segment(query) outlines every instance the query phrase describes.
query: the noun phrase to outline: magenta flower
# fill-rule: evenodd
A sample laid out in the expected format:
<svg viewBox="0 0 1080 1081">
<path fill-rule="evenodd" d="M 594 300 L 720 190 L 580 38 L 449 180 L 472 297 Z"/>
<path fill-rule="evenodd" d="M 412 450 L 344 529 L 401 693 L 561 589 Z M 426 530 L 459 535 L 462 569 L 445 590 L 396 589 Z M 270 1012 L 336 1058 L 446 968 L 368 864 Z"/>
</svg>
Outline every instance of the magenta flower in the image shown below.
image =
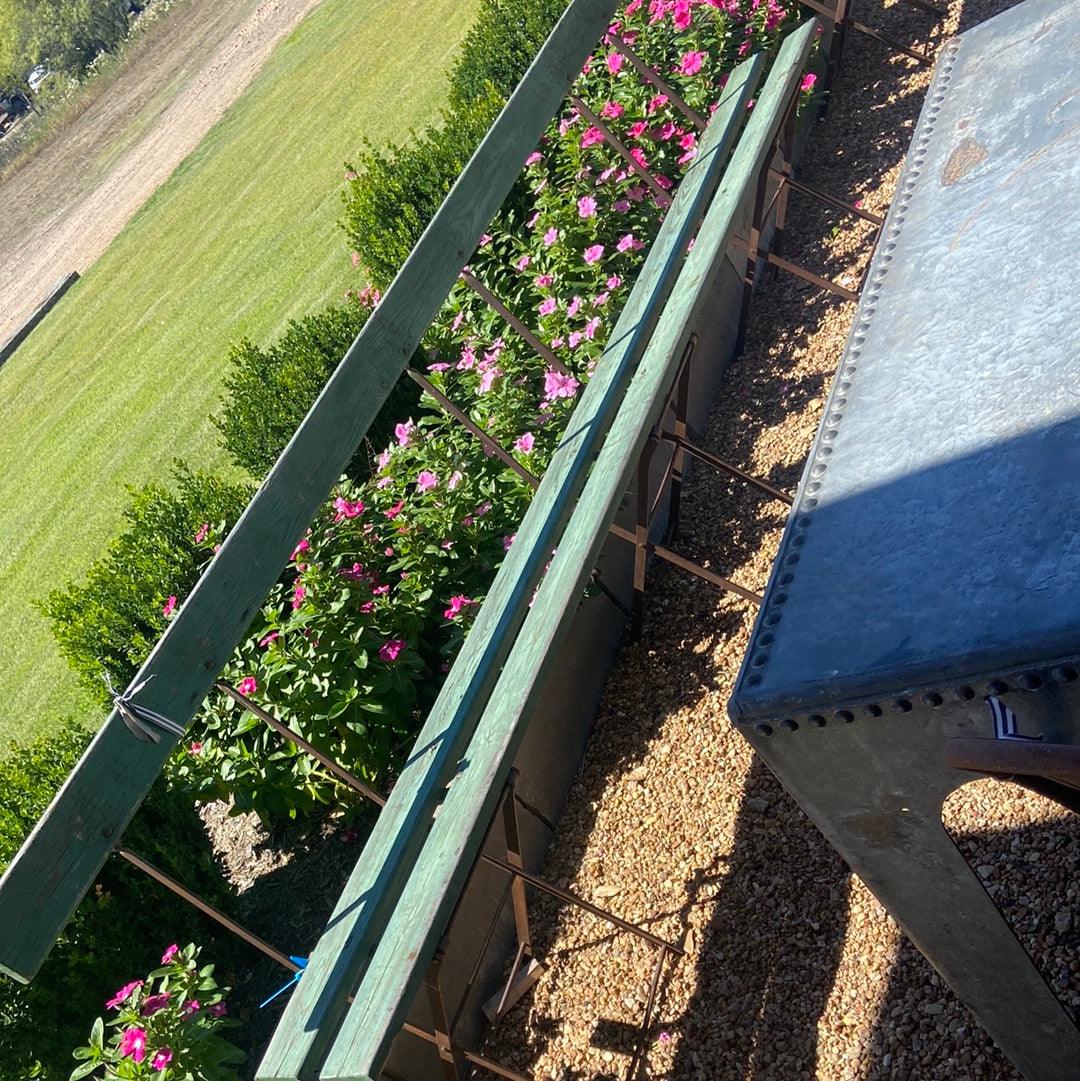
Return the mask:
<svg viewBox="0 0 1080 1081">
<path fill-rule="evenodd" d="M 551 285 L 554 279 L 552 275 L 548 274 L 541 274 L 536 277 L 535 281 L 537 286 L 541 288 L 545 288 Z"/>
<path fill-rule="evenodd" d="M 243 695 L 248 696 L 255 694 L 258 690 L 258 685 L 255 677 L 247 676 L 239 684 L 237 688 L 238 692 Z"/>
<path fill-rule="evenodd" d="M 395 434 L 399 446 L 407 446 L 415 429 L 415 424 L 410 418 L 407 422 L 395 424 Z"/>
<path fill-rule="evenodd" d="M 422 470 L 418 475 L 416 481 L 417 490 L 421 492 L 429 490 L 437 486 L 438 482 L 438 478 L 436 474 L 428 470 Z"/>
<path fill-rule="evenodd" d="M 631 125 L 628 131 L 628 135 L 632 138 L 638 138 L 645 133 L 648 127 L 646 121 L 640 120 Z"/>
<path fill-rule="evenodd" d="M 392 520 L 397 517 L 405 506 L 405 500 L 400 500 L 393 506 L 385 511 L 384 512 L 385 517 Z"/>
<path fill-rule="evenodd" d="M 306 594 L 306 589 L 302 584 L 296 583 L 293 590 L 293 595 L 291 601 L 291 606 L 294 611 L 298 610 L 303 604 Z"/>
<path fill-rule="evenodd" d="M 632 233 L 628 233 L 621 238 L 617 244 L 617 250 L 622 253 L 633 250 L 634 251 L 644 248 L 644 243 L 635 237 Z"/>
<path fill-rule="evenodd" d="M 577 203 L 579 215 L 582 219 L 587 219 L 595 216 L 598 204 L 592 196 L 587 195 L 579 198 Z"/>
<path fill-rule="evenodd" d="M 164 952 L 161 959 L 161 964 L 167 964 L 171 963 L 173 959 L 179 952 L 179 946 L 176 944 L 171 944 Z"/>
<path fill-rule="evenodd" d="M 130 1027 L 123 1032 L 119 1046 L 119 1054 L 124 1057 L 131 1057 L 135 1063 L 141 1063 L 145 1057 L 146 1051 L 147 1034 L 144 1029 L 136 1027 Z"/>
<path fill-rule="evenodd" d="M 379 650 L 379 658 L 386 663 L 392 663 L 396 661 L 401 652 L 407 648 L 407 642 L 403 640 L 395 640 L 388 641 L 381 646 Z"/>
<path fill-rule="evenodd" d="M 676 0 L 673 13 L 673 19 L 674 25 L 677 30 L 684 31 L 690 27 L 692 19 L 691 9 L 689 0 Z"/>
<path fill-rule="evenodd" d="M 582 297 L 575 295 L 567 307 L 566 312 L 567 316 L 571 318 L 575 316 L 580 309 L 583 303 Z"/>
<path fill-rule="evenodd" d="M 158 1071 L 163 1070 L 170 1064 L 173 1058 L 173 1053 L 167 1046 L 158 1051 L 151 1061 L 151 1068 Z"/>
<path fill-rule="evenodd" d="M 524 254 L 516 261 L 515 266 L 520 271 L 524 271 L 530 264 L 531 260 L 530 255 Z"/>
<path fill-rule="evenodd" d="M 593 145 L 603 142 L 604 138 L 603 132 L 595 126 L 590 126 L 583 134 L 580 143 L 581 149 L 586 149 Z"/>
<path fill-rule="evenodd" d="M 587 321 L 585 327 L 584 332 L 586 339 L 593 340 L 601 322 L 600 316 L 594 316 Z"/>
<path fill-rule="evenodd" d="M 112 1009 L 122 1004 L 131 994 L 134 991 L 143 985 L 143 980 L 137 980 L 126 984 L 117 991 L 112 998 L 105 1003 L 106 1008 Z"/>
<path fill-rule="evenodd" d="M 534 435 L 530 432 L 526 432 L 515 441 L 514 448 L 521 453 L 528 455 L 532 453 L 535 440 Z"/>
<path fill-rule="evenodd" d="M 306 551 L 310 550 L 311 546 L 310 542 L 307 538 L 303 538 L 297 544 L 292 553 L 290 558 L 294 561 L 296 560 L 297 556 Z"/>
<path fill-rule="evenodd" d="M 203 747 L 203 743 L 200 741 L 195 741 L 189 744 L 188 750 L 191 755 L 196 756 L 201 754 Z"/>
<path fill-rule="evenodd" d="M 689 76 L 696 75 L 701 69 L 705 56 L 705 52 L 695 51 L 691 50 L 683 54 L 680 59 L 676 70 L 681 74 Z"/>
<path fill-rule="evenodd" d="M 677 126 L 671 121 L 665 121 L 654 133 L 654 138 L 660 141 L 665 141 L 669 140 L 676 134 Z"/>
<path fill-rule="evenodd" d="M 660 93 L 651 98 L 646 110 L 649 116 L 668 103 L 668 99 L 667 95 Z"/>
<path fill-rule="evenodd" d="M 672 1036 L 666 1031 L 661 1031 L 658 1035 L 658 1042 L 665 1045 L 671 1042 Z"/>
<path fill-rule="evenodd" d="M 545 233 L 543 237 L 543 242 L 545 247 L 549 247 L 557 241 L 559 234 L 558 229 L 551 227 Z"/>
<path fill-rule="evenodd" d="M 173 614 L 177 606 L 177 597 L 174 595 L 170 595 L 162 609 L 163 616 L 166 618 L 170 618 Z"/>
<path fill-rule="evenodd" d="M 604 245 L 597 244 L 585 249 L 583 253 L 583 259 L 587 265 L 592 265 L 599 261 L 604 253 Z"/>
<path fill-rule="evenodd" d="M 444 618 L 449 620 L 454 619 L 470 606 L 474 606 L 478 603 L 464 595 L 455 595 L 450 598 L 449 604 L 444 613 Z"/>
<path fill-rule="evenodd" d="M 194 544 L 201 544 L 207 537 L 210 528 L 209 523 L 202 523 L 198 528 L 194 536 Z"/>
<path fill-rule="evenodd" d="M 188 1016 L 193 1015 L 199 1012 L 201 1006 L 198 1000 L 192 999 L 185 1003 L 183 1007 L 183 1012 Z"/>
<path fill-rule="evenodd" d="M 211 1017 L 219 1018 L 224 1016 L 229 1012 L 226 1003 L 220 1002 L 209 1006 L 208 1011 Z"/>
<path fill-rule="evenodd" d="M 619 73 L 623 64 L 623 55 L 616 50 L 613 50 L 606 55 L 605 61 L 609 72 L 614 75 Z"/>
<path fill-rule="evenodd" d="M 617 289 L 622 283 L 621 278 L 617 275 L 612 275 L 607 278 L 606 285 L 608 289 Z"/>
<path fill-rule="evenodd" d="M 515 534 L 505 535 L 503 538 L 503 543 L 504 551 L 508 551 L 516 538 L 516 532 Z"/>
<path fill-rule="evenodd" d="M 338 522 L 347 519 L 352 519 L 360 515 L 366 507 L 362 501 L 353 502 L 341 497 L 339 497 L 334 500 L 332 505 L 337 513 L 333 521 Z"/>
<path fill-rule="evenodd" d="M 552 400 L 558 398 L 569 398 L 575 396 L 580 385 L 574 377 L 552 369 L 545 371 L 545 399 Z"/>
<path fill-rule="evenodd" d="M 538 311 L 541 316 L 546 316 L 555 312 L 557 308 L 557 303 L 554 298 L 549 297 L 544 299 L 538 307 Z"/>
<path fill-rule="evenodd" d="M 612 101 L 606 101 L 601 110 L 600 116 L 609 119 L 616 119 L 623 115 L 624 111 L 624 107 L 619 103 Z"/>
<path fill-rule="evenodd" d="M 151 1016 L 167 1006 L 170 998 L 169 993 L 165 992 L 146 997 L 141 1007 L 141 1014 L 148 1017 Z"/>
<path fill-rule="evenodd" d="M 816 74 L 812 73 L 807 73 L 803 78 L 800 85 L 800 91 L 807 93 L 812 92 L 815 86 L 817 78 Z"/>
</svg>

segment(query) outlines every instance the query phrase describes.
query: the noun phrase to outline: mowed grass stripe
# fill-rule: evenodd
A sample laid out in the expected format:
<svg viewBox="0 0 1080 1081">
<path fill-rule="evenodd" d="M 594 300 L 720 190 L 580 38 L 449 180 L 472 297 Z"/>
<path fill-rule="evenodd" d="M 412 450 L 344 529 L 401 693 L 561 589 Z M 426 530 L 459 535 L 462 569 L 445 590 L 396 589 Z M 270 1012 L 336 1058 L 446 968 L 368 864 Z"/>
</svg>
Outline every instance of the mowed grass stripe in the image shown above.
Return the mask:
<svg viewBox="0 0 1080 1081">
<path fill-rule="evenodd" d="M 359 282 L 338 227 L 342 166 L 366 134 L 376 142 L 406 139 L 408 128 L 428 122 L 443 99 L 446 70 L 473 16 L 476 0 L 325 0 L 275 51 L 254 83 L 0 372 L 0 738 L 23 738 L 48 728 L 69 712 L 93 722 L 97 712 L 58 654 L 45 621 L 30 605 L 53 587 L 81 575 L 116 531 L 126 498 L 123 486 L 166 477 L 172 458 L 183 455 L 192 465 L 226 467 L 208 416 L 217 408 L 228 346 L 244 336 L 266 343 L 290 319 L 316 310 Z"/>
</svg>

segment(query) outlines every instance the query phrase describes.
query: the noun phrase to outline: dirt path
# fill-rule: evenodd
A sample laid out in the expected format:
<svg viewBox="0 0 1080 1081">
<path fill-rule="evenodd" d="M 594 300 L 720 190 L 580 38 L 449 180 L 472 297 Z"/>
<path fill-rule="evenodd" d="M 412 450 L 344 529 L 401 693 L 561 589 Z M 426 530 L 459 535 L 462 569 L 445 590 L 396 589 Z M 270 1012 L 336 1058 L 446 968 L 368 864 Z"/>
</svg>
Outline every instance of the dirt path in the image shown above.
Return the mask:
<svg viewBox="0 0 1080 1081">
<path fill-rule="evenodd" d="M 84 273 L 156 189 L 161 185 L 251 82 L 278 41 L 295 28 L 319 0 L 261 0 L 215 47 L 147 131 L 111 165 L 97 183 L 81 191 L 71 178 L 96 167 L 108 138 L 119 134 L 128 119 L 114 101 L 102 100 L 0 186 L 0 206 L 5 207 L 0 232 L 0 341 L 4 341 L 46 295 L 54 281 L 73 269 Z M 139 86 L 118 85 L 117 92 L 137 100 L 141 93 L 150 94 L 166 80 L 186 81 L 182 63 L 194 60 L 189 40 L 180 66 L 170 52 L 170 40 L 163 40 L 152 56 L 140 58 Z M 179 37 L 188 29 L 205 37 L 206 26 L 195 27 L 201 13 L 193 7 L 171 14 Z"/>
</svg>

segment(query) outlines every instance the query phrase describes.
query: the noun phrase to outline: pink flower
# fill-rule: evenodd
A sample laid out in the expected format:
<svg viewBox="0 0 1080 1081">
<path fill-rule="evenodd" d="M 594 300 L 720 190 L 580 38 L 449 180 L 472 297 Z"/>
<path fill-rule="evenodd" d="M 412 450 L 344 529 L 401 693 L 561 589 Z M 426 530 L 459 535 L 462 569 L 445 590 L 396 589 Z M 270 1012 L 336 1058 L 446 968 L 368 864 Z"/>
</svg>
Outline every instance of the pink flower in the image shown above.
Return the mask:
<svg viewBox="0 0 1080 1081">
<path fill-rule="evenodd" d="M 210 1006 L 208 1012 L 212 1017 L 219 1018 L 225 1016 L 228 1012 L 227 1003 L 222 1002 Z"/>
<path fill-rule="evenodd" d="M 417 490 L 421 492 L 429 490 L 438 485 L 438 478 L 436 474 L 428 470 L 422 470 L 418 475 L 416 481 Z"/>
<path fill-rule="evenodd" d="M 661 93 L 656 95 L 650 99 L 647 108 L 647 113 L 651 115 L 668 103 L 668 99 L 667 95 Z"/>
<path fill-rule="evenodd" d="M 592 265 L 599 261 L 603 255 L 605 250 L 603 245 L 597 244 L 585 249 L 583 253 L 583 259 L 587 265 Z"/>
<path fill-rule="evenodd" d="M 168 992 L 152 995 L 147 997 L 143 1003 L 140 1011 L 143 1016 L 151 1016 L 168 1005 L 170 997 Z"/>
<path fill-rule="evenodd" d="M 543 242 L 545 247 L 549 247 L 557 241 L 559 234 L 558 229 L 551 227 L 545 233 L 543 237 Z"/>
<path fill-rule="evenodd" d="M 255 694 L 258 690 L 258 685 L 255 677 L 247 676 L 239 684 L 237 688 L 238 692 L 243 695 L 248 696 Z"/>
<path fill-rule="evenodd" d="M 658 1035 L 658 1042 L 662 1044 L 666 1044 L 670 1043 L 672 1038 L 670 1034 L 666 1031 L 661 1031 Z"/>
<path fill-rule="evenodd" d="M 191 755 L 196 756 L 201 754 L 203 747 L 203 743 L 200 741 L 195 741 L 189 744 L 188 750 Z"/>
<path fill-rule="evenodd" d="M 503 543 L 504 551 L 508 551 L 516 538 L 516 534 L 517 533 L 503 536 Z"/>
<path fill-rule="evenodd" d="M 584 196 L 579 198 L 577 203 L 579 215 L 582 219 L 587 219 L 595 216 L 597 208 L 597 202 L 592 196 Z"/>
<path fill-rule="evenodd" d="M 514 448 L 521 453 L 528 455 L 532 453 L 534 445 L 534 435 L 530 432 L 526 432 L 517 439 L 514 444 Z"/>
<path fill-rule="evenodd" d="M 852 205 L 855 209 L 861 209 L 863 206 L 863 199 L 859 198 L 854 201 Z"/>
<path fill-rule="evenodd" d="M 524 254 L 515 263 L 516 268 L 520 271 L 524 271 L 530 264 L 531 260 L 529 255 Z"/>
<path fill-rule="evenodd" d="M 538 311 L 541 316 L 546 316 L 555 312 L 557 308 L 557 303 L 554 298 L 549 297 L 544 299 L 538 307 Z"/>
<path fill-rule="evenodd" d="M 137 980 L 126 984 L 117 991 L 113 997 L 105 1003 L 106 1008 L 112 1009 L 122 1004 L 130 995 L 134 991 L 143 985 L 143 980 Z"/>
<path fill-rule="evenodd" d="M 617 275 L 613 275 L 608 277 L 606 283 L 607 289 L 617 289 L 622 283 L 621 278 Z"/>
<path fill-rule="evenodd" d="M 539 151 L 534 151 L 526 158 L 525 163 L 526 167 L 528 167 L 540 163 L 543 159 Z"/>
<path fill-rule="evenodd" d="M 600 293 L 593 299 L 592 304 L 595 307 L 599 307 L 603 306 L 609 301 L 609 293 L 605 291 Z"/>
<path fill-rule="evenodd" d="M 586 149 L 595 144 L 603 142 L 604 138 L 603 132 L 595 126 L 590 126 L 583 134 L 580 143 L 581 149 Z"/>
<path fill-rule="evenodd" d="M 624 107 L 619 103 L 612 101 L 608 101 L 602 106 L 600 115 L 605 118 L 612 119 L 616 119 L 623 115 L 624 111 Z"/>
<path fill-rule="evenodd" d="M 504 374 L 498 366 L 492 366 L 482 373 L 478 388 L 478 394 L 486 394 L 491 390 L 495 380 L 499 378 Z"/>
<path fill-rule="evenodd" d="M 413 421 L 411 419 L 403 423 L 396 424 L 395 429 L 395 434 L 399 446 L 405 446 L 409 444 L 411 436 L 415 429 Z"/>
<path fill-rule="evenodd" d="M 174 595 L 170 595 L 162 609 L 163 616 L 166 618 L 170 618 L 173 614 L 177 606 L 177 597 Z"/>
<path fill-rule="evenodd" d="M 161 959 L 161 964 L 167 964 L 171 963 L 173 959 L 179 952 L 179 946 L 176 944 L 171 944 L 164 952 Z"/>
<path fill-rule="evenodd" d="M 622 252 L 641 250 L 644 246 L 644 243 L 636 238 L 631 232 L 623 236 L 617 243 L 617 251 Z"/>
<path fill-rule="evenodd" d="M 580 309 L 583 302 L 582 297 L 575 295 L 567 306 L 566 315 L 571 318 L 575 316 Z"/>
<path fill-rule="evenodd" d="M 341 497 L 339 497 L 334 500 L 332 505 L 337 513 L 334 520 L 336 522 L 346 519 L 352 519 L 360 515 L 366 507 L 362 501 L 352 502 Z"/>
<path fill-rule="evenodd" d="M 294 611 L 299 609 L 302 605 L 306 596 L 306 589 L 302 584 L 296 583 L 294 587 L 293 594 L 291 601 L 291 606 Z"/>
<path fill-rule="evenodd" d="M 572 376 L 564 374 L 552 369 L 545 371 L 545 399 L 552 400 L 558 398 L 569 398 L 575 396 L 580 385 L 578 381 Z"/>
<path fill-rule="evenodd" d="M 571 350 L 575 350 L 583 339 L 584 335 L 579 331 L 574 331 L 569 334 L 568 339 L 568 345 Z"/>
<path fill-rule="evenodd" d="M 449 605 L 444 612 L 444 618 L 448 619 L 454 619 L 463 611 L 470 606 L 474 606 L 478 603 L 464 595 L 455 595 L 450 598 Z"/>
<path fill-rule="evenodd" d="M 291 555 L 291 559 L 295 561 L 298 555 L 311 549 L 311 545 L 308 539 L 305 538 L 300 540 L 294 549 Z"/>
<path fill-rule="evenodd" d="M 803 78 L 800 85 L 800 91 L 807 93 L 812 92 L 815 86 L 817 78 L 816 74 L 812 73 L 807 73 Z"/>
<path fill-rule="evenodd" d="M 158 1051 L 152 1060 L 151 1065 L 151 1069 L 160 1071 L 165 1069 L 173 1059 L 173 1053 L 167 1046 Z"/>
<path fill-rule="evenodd" d="M 632 138 L 637 138 L 644 134 L 648 126 L 646 121 L 640 120 L 631 125 L 628 131 L 628 135 Z"/>
<path fill-rule="evenodd" d="M 198 528 L 194 536 L 194 544 L 201 544 L 207 537 L 210 528 L 209 523 L 202 523 Z"/>
<path fill-rule="evenodd" d="M 677 0 L 674 7 L 673 18 L 674 25 L 677 30 L 684 31 L 691 25 L 692 17 L 689 0 Z"/>
<path fill-rule="evenodd" d="M 184 1004 L 183 1009 L 184 1014 L 189 1016 L 199 1012 L 201 1006 L 198 1000 L 192 999 Z"/>
<path fill-rule="evenodd" d="M 392 520 L 398 516 L 405 505 L 405 500 L 401 500 L 383 513 L 387 518 Z"/>
<path fill-rule="evenodd" d="M 695 51 L 691 50 L 682 55 L 676 70 L 681 74 L 689 76 L 696 75 L 701 69 L 705 56 L 705 52 Z"/>
<path fill-rule="evenodd" d="M 386 663 L 394 663 L 402 651 L 407 648 L 407 643 L 403 640 L 390 640 L 383 644 L 379 650 L 379 658 Z"/>
<path fill-rule="evenodd" d="M 584 332 L 586 339 L 593 340 L 596 332 L 601 322 L 601 318 L 598 315 L 589 319 L 586 324 Z"/>
<path fill-rule="evenodd" d="M 661 127 L 654 132 L 654 137 L 660 141 L 666 141 L 672 138 L 678 129 L 676 125 L 671 121 L 666 121 Z"/>
<path fill-rule="evenodd" d="M 260 647 L 265 648 L 267 647 L 280 636 L 278 632 L 274 631 L 269 633 L 263 638 L 259 642 Z"/>
<path fill-rule="evenodd" d="M 612 74 L 618 74 L 622 67 L 624 58 L 617 50 L 613 50 L 606 56 L 605 60 L 608 71 Z"/>
<path fill-rule="evenodd" d="M 549 274 L 541 274 L 536 277 L 535 281 L 537 286 L 541 288 L 545 288 L 551 285 L 553 281 L 553 276 Z"/>
<path fill-rule="evenodd" d="M 143 1028 L 132 1027 L 124 1030 L 119 1046 L 119 1054 L 124 1057 L 130 1057 L 137 1063 L 141 1063 L 145 1057 L 146 1051 L 147 1034 Z"/>
<path fill-rule="evenodd" d="M 451 475 L 447 483 L 448 489 L 453 490 L 457 487 L 464 478 L 463 473 L 455 470 Z"/>
</svg>

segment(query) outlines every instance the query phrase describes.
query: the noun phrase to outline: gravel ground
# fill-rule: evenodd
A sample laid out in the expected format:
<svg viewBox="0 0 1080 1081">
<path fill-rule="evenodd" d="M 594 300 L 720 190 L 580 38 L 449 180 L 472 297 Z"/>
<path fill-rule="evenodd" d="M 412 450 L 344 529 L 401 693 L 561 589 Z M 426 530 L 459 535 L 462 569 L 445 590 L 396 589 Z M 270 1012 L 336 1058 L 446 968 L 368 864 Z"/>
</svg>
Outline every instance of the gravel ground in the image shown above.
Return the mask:
<svg viewBox="0 0 1080 1081">
<path fill-rule="evenodd" d="M 1019 1075 L 730 726 L 725 709 L 755 615 L 740 602 L 661 565 L 651 573 L 647 624 L 640 642 L 625 645 L 610 679 L 592 740 L 545 867 L 545 876 L 686 947 L 687 956 L 666 968 L 644 1075 L 682 1081 L 848 1079 L 1014 1081 Z M 552 968 L 489 1038 L 485 1053 L 537 1079 L 622 1078 L 637 1034 L 655 955 L 650 948 L 583 913 L 538 896 L 532 901 L 535 946 Z M 797 484 L 855 308 L 785 275 L 756 297 L 745 353 L 731 366 L 702 442 L 716 452 L 791 490 Z M 1080 1002 L 1078 951 L 1080 838 L 1061 808 L 1012 786 L 979 780 L 951 796 L 944 820 L 1067 1008 L 1076 1015 Z M 828 114 L 814 131 L 799 169 L 803 180 L 884 214 L 929 81 L 928 73 L 853 34 Z M 681 551 L 756 591 L 764 587 L 780 536 L 784 509 L 710 472 L 698 471 L 684 488 Z M 781 250 L 835 279 L 856 279 L 866 264 L 863 236 L 804 198 L 794 195 Z M 926 16 L 905 6 L 865 4 L 859 14 L 905 41 L 926 33 Z M 1009 0 L 957 0 L 940 30 L 950 36 L 1012 5 Z"/>
</svg>

